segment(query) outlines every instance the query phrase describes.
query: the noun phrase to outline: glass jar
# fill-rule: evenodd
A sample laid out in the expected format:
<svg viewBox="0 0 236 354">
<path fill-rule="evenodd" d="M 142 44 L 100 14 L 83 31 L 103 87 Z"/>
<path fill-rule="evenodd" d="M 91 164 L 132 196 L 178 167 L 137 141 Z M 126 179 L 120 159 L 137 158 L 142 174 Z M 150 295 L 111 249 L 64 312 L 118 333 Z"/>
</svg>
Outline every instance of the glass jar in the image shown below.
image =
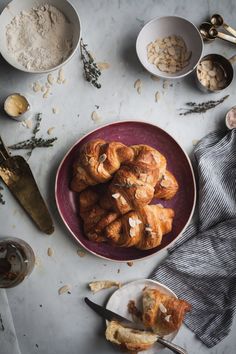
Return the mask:
<svg viewBox="0 0 236 354">
<path fill-rule="evenodd" d="M 23 281 L 26 277 L 30 275 L 34 267 L 35 261 L 35 256 L 33 251 L 29 244 L 22 240 L 21 239 L 9 237 L 0 239 L 0 288 L 8 288 L 13 287 L 17 285 Z"/>
</svg>

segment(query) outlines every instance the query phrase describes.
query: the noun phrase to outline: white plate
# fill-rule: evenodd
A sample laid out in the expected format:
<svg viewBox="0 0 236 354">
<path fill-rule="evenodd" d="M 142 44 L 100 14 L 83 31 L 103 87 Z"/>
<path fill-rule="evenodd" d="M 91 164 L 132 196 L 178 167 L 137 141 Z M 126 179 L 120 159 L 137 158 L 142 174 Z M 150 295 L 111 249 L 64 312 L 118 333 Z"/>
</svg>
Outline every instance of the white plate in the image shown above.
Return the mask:
<svg viewBox="0 0 236 354">
<path fill-rule="evenodd" d="M 123 286 L 119 289 L 114 292 L 108 300 L 106 308 L 128 319 L 132 320 L 131 316 L 128 312 L 127 306 L 130 300 L 134 300 L 138 308 L 141 308 L 141 301 L 142 291 L 144 287 L 148 287 L 155 288 L 166 294 L 177 298 L 176 294 L 164 285 L 155 281 L 148 279 L 140 279 L 142 280 L 137 280 L 129 283 Z M 159 353 L 163 353 L 164 349 L 160 344 L 155 344 L 153 347 L 146 351 L 142 351 L 142 353 L 155 354 Z M 174 339 L 178 332 L 176 331 L 164 337 L 166 339 L 170 341 Z"/>
</svg>

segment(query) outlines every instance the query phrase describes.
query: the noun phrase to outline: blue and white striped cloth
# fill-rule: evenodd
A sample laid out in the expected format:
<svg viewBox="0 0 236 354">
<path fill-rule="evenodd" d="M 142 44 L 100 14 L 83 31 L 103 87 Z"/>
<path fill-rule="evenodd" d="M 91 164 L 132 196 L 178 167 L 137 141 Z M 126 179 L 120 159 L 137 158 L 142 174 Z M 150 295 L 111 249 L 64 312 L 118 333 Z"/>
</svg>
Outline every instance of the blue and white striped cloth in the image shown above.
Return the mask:
<svg viewBox="0 0 236 354">
<path fill-rule="evenodd" d="M 185 232 L 169 250 L 169 256 L 161 265 L 152 272 L 151 278 L 169 286 L 180 297 L 192 304 L 192 311 L 186 315 L 185 323 L 208 347 L 212 347 L 222 340 L 229 333 L 236 304 L 236 129 L 226 133 L 221 131 L 211 133 L 201 140 L 195 148 L 194 153 L 196 161 L 198 184 L 198 219 L 196 223 L 189 226 Z"/>
</svg>

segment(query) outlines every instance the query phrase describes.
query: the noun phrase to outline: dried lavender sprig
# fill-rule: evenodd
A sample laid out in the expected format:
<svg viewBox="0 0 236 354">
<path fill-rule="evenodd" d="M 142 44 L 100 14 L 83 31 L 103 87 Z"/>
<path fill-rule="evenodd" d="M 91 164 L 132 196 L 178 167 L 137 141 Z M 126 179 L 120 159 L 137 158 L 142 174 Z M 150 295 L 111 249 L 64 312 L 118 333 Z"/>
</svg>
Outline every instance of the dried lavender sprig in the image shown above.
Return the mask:
<svg viewBox="0 0 236 354">
<path fill-rule="evenodd" d="M 56 138 L 57 137 L 48 139 L 38 138 L 33 137 L 33 138 L 17 143 L 8 147 L 10 149 L 14 150 L 18 150 L 22 149 L 29 150 L 37 148 L 49 147 L 53 146 L 53 143 L 58 139 Z"/>
<path fill-rule="evenodd" d="M 216 107 L 217 106 L 225 101 L 229 96 L 230 95 L 227 95 L 216 101 L 212 100 L 205 102 L 199 103 L 191 102 L 187 102 L 185 106 L 194 107 L 190 109 L 186 108 L 182 108 L 182 110 L 186 109 L 186 112 L 182 112 L 178 114 L 181 115 L 186 115 L 194 113 L 204 113 L 209 110 Z"/>
<path fill-rule="evenodd" d="M 101 88 L 101 84 L 99 83 L 98 82 L 98 78 L 99 78 L 101 74 L 101 70 L 98 67 L 91 54 L 87 49 L 87 44 L 84 44 L 82 39 L 81 37 L 80 44 L 81 58 L 83 63 L 85 79 L 97 88 Z"/>
</svg>

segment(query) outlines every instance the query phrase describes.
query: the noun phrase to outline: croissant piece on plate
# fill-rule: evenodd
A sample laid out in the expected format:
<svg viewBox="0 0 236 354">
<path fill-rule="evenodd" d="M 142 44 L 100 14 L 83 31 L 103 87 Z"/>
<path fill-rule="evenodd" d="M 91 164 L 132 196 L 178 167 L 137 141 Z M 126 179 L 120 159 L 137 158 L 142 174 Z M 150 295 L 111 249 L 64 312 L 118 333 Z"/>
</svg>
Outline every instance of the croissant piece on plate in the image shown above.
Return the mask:
<svg viewBox="0 0 236 354">
<path fill-rule="evenodd" d="M 105 335 L 107 340 L 113 343 L 118 345 L 122 348 L 133 352 L 137 352 L 149 349 L 157 340 L 157 335 L 153 333 L 145 331 L 134 330 L 134 329 L 124 327 L 119 323 L 115 321 L 110 321 L 107 327 Z"/>
<path fill-rule="evenodd" d="M 126 161 L 132 160 L 134 153 L 132 149 L 119 142 L 111 142 L 109 143 L 104 140 L 100 139 L 96 139 L 88 142 L 82 146 L 80 151 L 78 160 L 74 163 L 73 168 L 73 178 L 71 184 L 71 189 L 74 191 L 79 192 L 85 189 L 90 186 L 105 182 L 111 179 L 113 174 L 120 168 L 120 165 Z"/>
<path fill-rule="evenodd" d="M 171 209 L 164 208 L 160 205 L 148 205 L 137 211 L 131 211 L 112 222 L 106 227 L 105 232 L 106 237 L 115 245 L 122 247 L 130 247 L 134 246 L 139 249 L 146 250 L 154 248 L 160 245 L 163 236 L 171 231 L 174 215 L 174 211 Z"/>
<path fill-rule="evenodd" d="M 174 297 L 165 294 L 156 289 L 146 288 L 143 291 L 143 323 L 147 328 L 151 328 L 153 332 L 161 336 L 169 334 L 179 329 L 183 321 L 185 314 L 191 309 L 191 305 L 187 302 L 185 300 L 177 299 Z"/>
<path fill-rule="evenodd" d="M 168 200 L 174 197 L 174 196 L 177 192 L 179 187 L 178 183 L 176 179 L 172 173 L 170 171 L 166 170 L 162 177 L 157 183 L 155 187 L 155 191 L 154 196 L 156 198 Z"/>
<path fill-rule="evenodd" d="M 109 187 L 110 196 L 111 202 L 116 210 L 117 210 L 122 214 L 124 214 L 131 210 L 139 209 L 150 203 L 154 196 L 155 186 L 162 177 L 166 170 L 166 161 L 165 157 L 153 148 L 146 145 L 136 145 L 131 147 L 134 152 L 134 158 L 123 165 L 120 168 L 116 173 Z"/>
</svg>

